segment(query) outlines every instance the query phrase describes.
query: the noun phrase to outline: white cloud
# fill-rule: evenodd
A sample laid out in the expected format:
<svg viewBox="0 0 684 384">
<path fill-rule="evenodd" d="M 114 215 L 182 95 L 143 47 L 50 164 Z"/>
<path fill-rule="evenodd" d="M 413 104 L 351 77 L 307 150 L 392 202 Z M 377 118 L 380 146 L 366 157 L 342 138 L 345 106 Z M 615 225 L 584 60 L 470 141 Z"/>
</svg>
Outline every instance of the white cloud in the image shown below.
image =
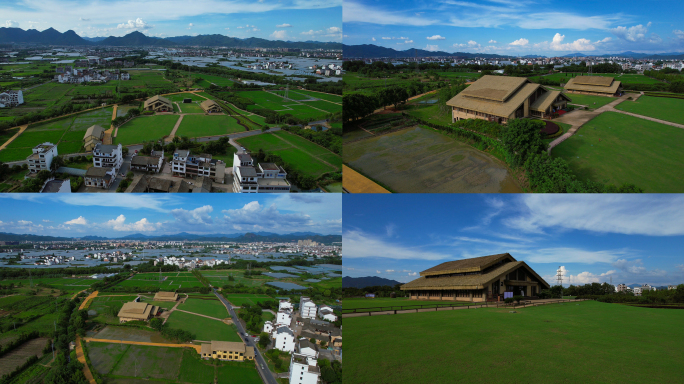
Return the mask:
<svg viewBox="0 0 684 384">
<path fill-rule="evenodd" d="M 213 220 L 209 214 L 213 211 L 213 207 L 209 205 L 204 206 L 200 207 L 193 210 L 175 209 L 170 212 L 174 217 L 177 220 L 184 223 L 193 224 L 209 224 L 213 223 Z"/>
<path fill-rule="evenodd" d="M 305 32 L 301 32 L 302 35 L 315 36 L 328 37 L 341 38 L 342 36 L 342 29 L 338 27 L 331 27 L 324 30 L 317 30 L 319 31 L 310 30 Z M 383 39 L 386 39 L 386 38 L 383 37 Z M 392 38 L 387 38 L 387 39 L 391 39 Z"/>
<path fill-rule="evenodd" d="M 424 26 L 431 25 L 439 21 L 420 17 L 410 16 L 403 12 L 386 11 L 381 9 L 367 6 L 354 1 L 346 0 L 342 9 L 342 20 L 346 23 L 370 23 L 382 25 Z"/>
<path fill-rule="evenodd" d="M 142 18 L 138 18 L 135 20 L 128 20 L 128 22 L 119 24 L 117 26 L 118 29 L 147 29 L 152 28 L 152 26 L 144 22 Z"/>
<path fill-rule="evenodd" d="M 18 220 L 18 223 L 21 225 L 32 225 L 33 223 L 32 221 L 20 220 Z"/>
<path fill-rule="evenodd" d="M 312 226 L 314 224 L 310 216 L 306 214 L 296 213 L 281 213 L 277 208 L 275 204 L 268 206 L 263 206 L 257 201 L 253 201 L 246 204 L 241 208 L 237 209 L 223 210 L 225 222 L 231 225 L 234 229 L 241 230 L 247 229 L 258 230 L 267 228 L 272 229 L 284 227 L 289 227 L 300 228 Z"/>
<path fill-rule="evenodd" d="M 403 42 L 406 44 L 410 44 L 414 42 L 413 40 L 407 40 Z"/>
<path fill-rule="evenodd" d="M 381 258 L 421 260 L 439 260 L 453 257 L 450 255 L 428 251 L 415 247 L 406 247 L 399 245 L 394 241 L 387 241 L 379 237 L 356 230 L 351 230 L 343 232 L 343 240 L 344 258 L 351 258 L 377 257 Z"/>
<path fill-rule="evenodd" d="M 376 41 L 376 38 L 374 37 L 373 36 L 371 40 L 373 41 Z"/>
<path fill-rule="evenodd" d="M 379 274 L 383 273 L 379 270 L 376 270 L 377 275 L 378 274 Z"/>
<path fill-rule="evenodd" d="M 605 263 L 612 263 L 630 253 L 626 250 L 606 250 L 594 251 L 568 247 L 559 247 L 557 248 L 546 248 L 530 250 L 517 250 L 515 255 L 520 255 L 519 259 L 534 263 L 582 263 L 586 264 Z"/>
<path fill-rule="evenodd" d="M 78 218 L 68 221 L 67 221 L 63 224 L 67 225 L 71 225 L 73 224 L 80 225 L 87 225 L 89 224 L 87 220 L 82 216 L 79 216 Z"/>
<path fill-rule="evenodd" d="M 438 51 L 439 49 L 438 45 L 433 45 L 427 44 L 429 45 L 426 45 L 425 49 L 429 51 Z"/>
<path fill-rule="evenodd" d="M 393 237 L 395 233 L 396 226 L 395 225 L 390 223 L 391 224 L 386 225 L 385 229 L 386 231 L 387 237 Z"/>
<path fill-rule="evenodd" d="M 416 276 L 419 274 L 416 272 L 412 272 L 414 273 L 408 273 L 409 276 Z"/>
<path fill-rule="evenodd" d="M 395 271 L 396 270 L 389 269 L 384 272 L 389 273 L 394 273 Z"/>
<path fill-rule="evenodd" d="M 612 39 L 611 37 L 607 37 L 603 39 L 596 42 L 597 44 L 601 43 L 605 43 L 611 41 Z"/>
<path fill-rule="evenodd" d="M 615 28 L 611 29 L 611 32 L 618 37 L 622 39 L 634 42 L 641 41 L 645 40 L 646 34 L 648 33 L 648 29 L 651 25 L 650 21 L 645 27 L 641 24 L 635 26 L 629 27 L 619 26 Z"/>
<path fill-rule="evenodd" d="M 568 195 L 563 199 L 559 199 L 552 195 L 535 195 L 523 196 L 521 199 L 525 213 L 515 218 L 503 220 L 504 225 L 527 232 L 543 233 L 545 228 L 557 228 L 609 233 L 617 233 L 633 235 L 663 236 L 684 235 L 684 223 L 680 213 L 684 211 L 684 196 L 676 194 L 670 195 Z"/>
<path fill-rule="evenodd" d="M 439 35 L 435 35 L 427 37 L 428 40 L 445 40 L 445 37 L 443 37 Z"/>
<path fill-rule="evenodd" d="M 132 231 L 139 232 L 151 232 L 156 230 L 161 227 L 162 223 L 151 223 L 145 218 L 133 223 L 126 223 L 126 218 L 123 214 L 114 219 L 110 220 L 102 225 L 117 231 L 123 231 L 128 232 Z"/>
<path fill-rule="evenodd" d="M 390 40 L 393 38 L 391 37 L 382 37 L 383 40 Z"/>
<path fill-rule="evenodd" d="M 489 40 L 489 42 L 487 43 L 491 44 L 495 44 L 498 42 L 494 40 Z"/>
<path fill-rule="evenodd" d="M 592 51 L 596 49 L 590 40 L 582 38 L 575 41 L 571 43 L 562 43 L 566 36 L 559 33 L 556 33 L 553 38 L 551 43 L 549 44 L 549 48 L 556 51 Z M 546 42 L 542 43 L 545 44 Z"/>
<path fill-rule="evenodd" d="M 80 17 L 79 20 L 82 21 L 91 21 L 91 19 L 87 18 Z"/>
<path fill-rule="evenodd" d="M 509 44 L 509 45 L 516 46 L 526 46 L 529 44 L 529 40 L 524 38 L 519 38 L 521 39 L 516 40 Z"/>
<path fill-rule="evenodd" d="M 19 27 L 19 22 L 11 20 L 6 20 L 5 25 L 5 27 L 10 27 L 15 28 Z"/>
<path fill-rule="evenodd" d="M 283 30 L 279 30 L 281 31 L 274 31 L 270 36 L 272 39 L 283 40 L 287 38 L 287 31 Z"/>
<path fill-rule="evenodd" d="M 189 23 L 188 26 L 187 30 L 188 29 L 190 29 L 195 25 L 193 23 Z"/>
<path fill-rule="evenodd" d="M 276 28 L 291 28 L 292 26 L 291 24 L 285 23 L 284 24 L 276 25 Z"/>
<path fill-rule="evenodd" d="M 684 39 L 684 31 L 680 30 L 673 30 L 673 34 L 679 39 Z"/>
</svg>

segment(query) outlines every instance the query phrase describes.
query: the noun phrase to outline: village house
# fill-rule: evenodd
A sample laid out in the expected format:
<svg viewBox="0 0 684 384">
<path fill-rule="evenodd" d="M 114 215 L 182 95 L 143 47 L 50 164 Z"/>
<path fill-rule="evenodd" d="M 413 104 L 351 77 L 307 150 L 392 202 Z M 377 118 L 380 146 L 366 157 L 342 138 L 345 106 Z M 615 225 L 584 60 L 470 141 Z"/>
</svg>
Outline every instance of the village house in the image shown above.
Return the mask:
<svg viewBox="0 0 684 384">
<path fill-rule="evenodd" d="M 152 305 L 142 302 L 129 302 L 124 304 L 118 314 L 119 319 L 120 323 L 124 323 L 130 321 L 146 321 L 158 314 L 160 307 Z"/>
<path fill-rule="evenodd" d="M 172 102 L 168 99 L 164 97 L 158 95 L 152 97 L 148 99 L 144 102 L 144 110 L 158 112 L 173 112 L 173 106 Z"/>
<path fill-rule="evenodd" d="M 39 172 L 43 170 L 50 170 L 51 165 L 54 157 L 58 156 L 57 146 L 49 142 L 47 142 L 40 144 L 36 145 L 32 150 L 32 154 L 27 157 L 28 168 L 30 173 L 35 173 Z"/>
<path fill-rule="evenodd" d="M 136 154 L 132 156 L 130 169 L 133 170 L 158 173 L 162 169 L 164 152 L 163 150 L 161 151 L 152 151 L 150 155 L 147 156 Z"/>
<path fill-rule="evenodd" d="M 304 354 L 292 353 L 288 378 L 290 384 L 315 384 L 319 383 L 320 373 L 320 368 L 318 367 L 316 358 L 312 358 Z"/>
<path fill-rule="evenodd" d="M 254 360 L 254 348 L 250 346 L 247 346 L 242 342 L 212 341 L 209 343 L 201 343 L 201 354 L 202 358 L 207 359 L 212 358 L 221 360 L 236 361 Z"/>
<path fill-rule="evenodd" d="M 550 285 L 543 280 L 536 272 L 523 261 L 518 261 L 509 254 L 500 254 L 446 262 L 421 272 L 419 278 L 401 286 L 400 289 L 408 292 L 411 299 L 463 301 L 479 302 L 500 300 L 504 297 L 517 293 L 523 296 L 537 296 L 544 289 L 549 289 Z"/>
<path fill-rule="evenodd" d="M 116 169 L 112 168 L 94 167 L 90 167 L 86 172 L 84 179 L 84 184 L 89 187 L 93 187 L 105 189 L 109 188 L 116 177 Z"/>
<path fill-rule="evenodd" d="M 174 151 L 172 162 L 172 172 L 174 176 L 178 176 L 195 178 L 199 176 L 210 178 L 219 183 L 225 183 L 225 161 L 213 159 L 211 154 L 200 154 L 199 156 L 191 154 L 190 150 L 179 150 Z"/>
<path fill-rule="evenodd" d="M 92 151 L 96 145 L 102 143 L 105 133 L 105 129 L 98 125 L 93 125 L 88 128 L 85 134 L 83 139 L 85 151 Z"/>
<path fill-rule="evenodd" d="M 306 319 L 316 319 L 317 308 L 314 302 L 308 297 L 302 296 L 300 299 L 300 303 L 299 307 L 300 313 L 300 317 Z"/>
<path fill-rule="evenodd" d="M 295 345 L 295 341 L 294 334 L 290 328 L 286 326 L 281 326 L 276 329 L 274 336 L 275 342 L 274 348 L 290 353 L 294 351 Z"/>
<path fill-rule="evenodd" d="M 517 77 L 508 77 L 485 75 L 473 83 L 467 88 L 445 103 L 452 108 L 452 122 L 464 119 L 480 119 L 502 123 L 506 123 L 512 119 L 528 117 L 549 118 L 553 113 L 566 107 L 570 99 L 559 91 L 550 91 L 538 84 L 530 82 L 527 78 Z"/>
<path fill-rule="evenodd" d="M 71 193 L 71 184 L 69 179 L 56 179 L 53 177 L 49 177 L 45 182 L 38 193 Z"/>
<path fill-rule="evenodd" d="M 98 142 L 93 149 L 93 163 L 94 167 L 109 168 L 113 168 L 115 171 L 119 169 L 123 163 L 122 144 L 114 145 L 106 145 Z"/>
<path fill-rule="evenodd" d="M 6 108 L 15 107 L 19 105 L 24 103 L 23 95 L 23 91 L 19 90 L 8 90 L 0 93 L 0 108 Z"/>
<path fill-rule="evenodd" d="M 235 153 L 233 163 L 233 192 L 238 193 L 289 193 L 291 186 L 287 179 L 287 173 L 283 168 L 274 163 L 259 163 L 257 167 L 254 167 L 254 162 L 251 156 L 247 153 Z"/>
<path fill-rule="evenodd" d="M 620 81 L 616 81 L 612 77 L 596 76 L 577 76 L 570 79 L 564 86 L 566 92 L 590 95 L 605 96 L 618 96 L 622 94 L 622 86 Z"/>
</svg>

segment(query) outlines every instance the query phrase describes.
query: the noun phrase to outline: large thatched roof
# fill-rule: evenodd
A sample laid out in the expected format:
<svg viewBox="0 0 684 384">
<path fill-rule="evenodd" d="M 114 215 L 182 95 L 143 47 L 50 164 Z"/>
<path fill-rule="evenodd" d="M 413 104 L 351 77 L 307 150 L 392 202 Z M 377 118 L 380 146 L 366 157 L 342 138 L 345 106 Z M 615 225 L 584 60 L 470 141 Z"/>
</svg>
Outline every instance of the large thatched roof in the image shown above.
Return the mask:
<svg viewBox="0 0 684 384">
<path fill-rule="evenodd" d="M 611 95 L 617 92 L 619 87 L 621 86 L 621 82 L 617 81 L 610 77 L 596 76 L 579 76 L 570 79 L 565 85 L 565 89 L 571 91 L 578 91 L 602 93 L 609 94 Z"/>
<path fill-rule="evenodd" d="M 479 79 L 446 103 L 448 106 L 475 111 L 501 117 L 507 118 L 517 110 L 540 86 L 539 84 L 530 83 L 526 78 L 508 77 L 486 75 Z"/>
</svg>

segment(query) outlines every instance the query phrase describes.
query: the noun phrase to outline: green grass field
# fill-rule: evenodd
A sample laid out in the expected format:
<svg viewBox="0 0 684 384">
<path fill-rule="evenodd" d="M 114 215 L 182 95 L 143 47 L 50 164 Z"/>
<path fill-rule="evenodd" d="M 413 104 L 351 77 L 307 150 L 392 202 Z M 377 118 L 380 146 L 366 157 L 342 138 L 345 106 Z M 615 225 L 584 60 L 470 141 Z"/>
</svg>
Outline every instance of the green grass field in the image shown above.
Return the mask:
<svg viewBox="0 0 684 384">
<path fill-rule="evenodd" d="M 341 112 L 342 110 L 342 106 L 341 104 L 337 104 L 325 101 L 309 101 L 305 102 L 302 102 L 307 105 L 330 113 Z"/>
<path fill-rule="evenodd" d="M 79 291 L 88 288 L 97 281 L 92 279 L 78 278 L 33 278 L 32 281 L 34 286 L 39 283 L 46 284 L 56 288 L 57 289 L 61 289 L 69 291 Z M 30 283 L 30 279 L 8 279 L 6 280 L 0 280 L 0 284 L 6 284 L 13 283 L 17 285 L 21 284 L 23 286 L 29 287 Z"/>
<path fill-rule="evenodd" d="M 263 383 L 255 368 L 253 363 L 230 363 L 217 367 L 217 384 L 232 384 L 236 383 L 245 384 L 258 384 Z"/>
<path fill-rule="evenodd" d="M 136 274 L 133 278 L 121 281 L 112 287 L 112 290 L 116 291 L 116 287 L 137 287 L 143 290 L 152 287 L 158 287 L 164 290 L 172 291 L 182 287 L 199 287 L 203 286 L 201 282 L 192 276 L 182 277 L 170 277 L 160 282 L 157 277 L 142 277 Z"/>
<path fill-rule="evenodd" d="M 198 103 L 194 102 L 192 103 L 178 103 L 178 106 L 180 109 L 179 113 L 199 113 L 203 114 L 205 112 L 204 111 Z"/>
<path fill-rule="evenodd" d="M 123 344 L 90 342 L 88 346 L 88 355 L 95 370 L 102 375 L 120 378 L 150 378 L 160 380 L 175 380 L 179 375 L 183 352 L 183 348 L 172 348 Z"/>
<path fill-rule="evenodd" d="M 245 128 L 241 126 L 237 123 L 236 119 L 230 116 L 222 115 L 215 115 L 211 116 L 201 115 L 185 115 L 176 133 L 176 136 L 186 136 L 191 138 L 198 137 L 220 135 L 224 135 L 232 133 L 245 131 Z"/>
<path fill-rule="evenodd" d="M 341 169 L 341 157 L 301 137 L 282 131 L 278 132 L 258 135 L 239 139 L 238 142 L 254 153 L 261 149 L 280 155 L 286 163 L 303 173 L 317 177 L 324 173 L 337 171 Z M 330 165 L 324 163 L 321 161 L 327 161 Z"/>
<path fill-rule="evenodd" d="M 644 75 L 634 74 L 595 74 L 591 76 L 613 77 L 615 80 L 620 81 L 625 84 L 653 84 L 662 83 L 662 82 Z M 554 74 L 543 76 L 538 76 L 530 77 L 529 79 L 534 82 L 538 82 L 540 78 L 547 80 L 555 81 L 559 83 L 567 83 L 568 80 L 581 74 L 565 73 L 554 73 Z"/>
<path fill-rule="evenodd" d="M 614 108 L 624 111 L 655 118 L 680 124 L 684 124 L 684 114 L 680 111 L 684 110 L 684 99 L 645 96 L 641 96 L 637 101 L 628 100 L 621 103 Z"/>
<path fill-rule="evenodd" d="M 230 325 L 226 324 L 221 321 L 211 319 L 179 311 L 174 311 L 167 320 L 166 324 L 171 328 L 184 329 L 193 332 L 196 336 L 197 340 L 209 341 L 213 340 L 226 341 L 241 341 L 234 325 Z"/>
<path fill-rule="evenodd" d="M 258 303 L 266 301 L 275 300 L 270 297 L 265 295 L 249 294 L 240 294 L 225 294 L 223 295 L 232 305 L 237 306 L 242 306 L 246 303 L 251 305 L 255 305 Z"/>
<path fill-rule="evenodd" d="M 388 310 L 393 309 L 399 309 L 400 306 L 413 306 L 438 304 L 447 305 L 469 305 L 474 304 L 469 302 L 455 302 L 435 300 L 411 300 L 405 297 L 401 297 L 399 298 L 376 298 L 372 299 L 368 298 L 345 298 L 342 305 L 344 310 L 350 309 L 369 308 L 375 308 L 372 310 L 378 310 L 377 307 Z"/>
<path fill-rule="evenodd" d="M 520 383 L 593 383 L 652 382 L 667 383 L 678 382 L 684 375 L 684 367 L 679 363 L 684 357 L 684 350 L 680 347 L 684 332 L 680 325 L 684 320 L 684 311 L 678 310 L 639 308 L 587 301 L 578 303 L 556 304 L 520 309 L 514 315 L 507 310 L 487 309 L 446 311 L 343 319 L 347 338 L 344 383 Z"/>
<path fill-rule="evenodd" d="M 305 90 L 296 90 L 293 92 L 300 93 L 306 95 L 312 96 L 312 97 L 333 102 L 341 104 L 342 102 L 342 96 L 340 95 L 329 94 L 320 92 Z"/>
<path fill-rule="evenodd" d="M 684 130 L 666 125 L 614 112 L 604 112 L 587 123 L 571 137 L 563 142 L 552 150 L 552 156 L 564 158 L 581 181 L 588 179 L 598 182 L 615 184 L 632 183 L 648 192 L 669 193 L 676 193 L 684 190 L 684 178 L 681 177 L 683 165 L 680 159 L 684 158 Z"/>
<path fill-rule="evenodd" d="M 190 312 L 197 313 L 221 319 L 230 317 L 229 313 L 223 304 L 218 300 L 187 299 L 186 302 L 178 306 L 178 309 L 183 310 Z"/>
<path fill-rule="evenodd" d="M 231 80 L 223 77 L 213 75 L 201 74 L 197 74 L 199 75 L 194 75 L 218 86 L 231 86 L 235 83 Z"/>
<path fill-rule="evenodd" d="M 253 287 L 258 286 L 262 286 L 264 283 L 275 280 L 273 278 L 266 276 L 256 276 L 253 278 L 245 278 L 244 275 L 245 270 L 226 270 L 222 271 L 203 271 L 202 274 L 215 286 L 220 287 L 224 285 L 231 285 L 242 284 Z M 231 275 L 235 281 L 231 281 L 227 278 Z M 228 163 L 226 164 L 232 164 L 232 157 Z"/>
<path fill-rule="evenodd" d="M 141 143 L 152 140 L 158 140 L 170 134 L 179 118 L 177 115 L 161 115 L 157 116 L 143 116 L 137 117 L 119 127 L 117 136 L 113 139 L 115 144 L 129 145 Z"/>
<path fill-rule="evenodd" d="M 591 109 L 595 109 L 599 108 L 616 100 L 616 98 L 612 97 L 598 96 L 578 94 L 568 93 L 566 94 L 571 100 L 570 104 L 574 104 L 585 105 Z"/>
<path fill-rule="evenodd" d="M 182 382 L 195 383 L 201 384 L 214 382 L 215 374 L 215 367 L 208 361 L 202 360 L 195 350 L 184 348 L 182 361 L 181 363 L 179 380 Z"/>
</svg>

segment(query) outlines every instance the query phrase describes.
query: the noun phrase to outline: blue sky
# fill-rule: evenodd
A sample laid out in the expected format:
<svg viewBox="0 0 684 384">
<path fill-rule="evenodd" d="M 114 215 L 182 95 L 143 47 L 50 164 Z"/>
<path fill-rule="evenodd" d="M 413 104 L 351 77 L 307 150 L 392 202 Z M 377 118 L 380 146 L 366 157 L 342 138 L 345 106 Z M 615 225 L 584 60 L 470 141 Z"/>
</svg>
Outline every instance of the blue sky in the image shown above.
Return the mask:
<svg viewBox="0 0 684 384">
<path fill-rule="evenodd" d="M 684 283 L 684 195 L 565 195 L 403 194 L 387 195 L 345 195 L 343 217 L 343 275 L 353 277 L 378 276 L 406 282 L 419 277 L 419 272 L 446 261 L 508 252 L 518 260 L 525 261 L 550 284 L 555 285 L 554 272 L 562 265 L 567 273 L 564 285 L 606 282 L 632 284 L 636 283 L 662 285 Z"/>
<path fill-rule="evenodd" d="M 88 0 L 0 0 L 0 26 L 42 30 L 52 27 L 61 32 L 72 30 L 84 37 L 111 36 L 122 36 L 133 31 L 139 31 L 149 36 L 164 37 L 205 34 L 220 34 L 240 38 L 255 37 L 303 42 L 308 40 L 342 42 L 342 0 L 321 1 L 305 0 L 205 0 L 198 1 L 176 0 L 151 0 L 145 1 L 123 0 L 96 1 Z"/>
<path fill-rule="evenodd" d="M 172 234 L 183 232 L 199 234 L 220 233 L 239 233 L 265 231 L 278 233 L 309 232 L 324 234 L 341 234 L 341 209 L 342 199 L 340 194 L 262 194 L 256 195 L 228 194 L 169 194 L 164 196 L 156 194 L 0 194 L 0 232 L 79 237 L 89 235 L 119 237 L 134 233 L 153 235 Z"/>
<path fill-rule="evenodd" d="M 599 54 L 629 51 L 650 53 L 684 51 L 684 3 L 678 0 L 646 1 L 594 0 L 560 1 L 536 0 L 463 0 L 411 1 L 345 0 L 343 9 L 344 43 L 349 45 L 374 44 L 399 50 L 414 48 L 452 52 L 491 53 L 514 55 L 539 54 L 549 56 L 559 56 L 577 52 Z"/>
</svg>

